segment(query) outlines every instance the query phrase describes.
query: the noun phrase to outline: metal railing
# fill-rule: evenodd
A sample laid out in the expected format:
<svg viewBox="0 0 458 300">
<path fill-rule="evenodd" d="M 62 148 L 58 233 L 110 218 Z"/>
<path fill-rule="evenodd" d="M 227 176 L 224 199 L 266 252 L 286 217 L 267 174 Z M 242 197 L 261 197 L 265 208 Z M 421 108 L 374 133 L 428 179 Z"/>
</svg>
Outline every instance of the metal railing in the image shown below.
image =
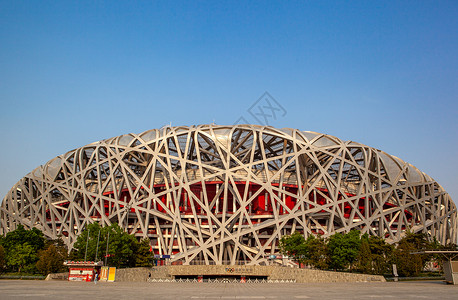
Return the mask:
<svg viewBox="0 0 458 300">
<path fill-rule="evenodd" d="M 250 262 L 248 261 L 242 260 L 238 260 L 233 263 L 229 260 L 225 260 L 221 261 L 221 264 L 218 263 L 218 264 L 214 261 L 210 261 L 210 259 L 207 263 L 205 260 L 193 260 L 188 264 L 191 265 L 246 265 Z"/>
<path fill-rule="evenodd" d="M 242 280 L 238 278 L 213 278 L 215 279 L 209 278 L 205 278 L 201 281 L 195 278 L 191 279 L 190 278 L 184 279 L 167 279 L 169 278 L 161 279 L 162 278 L 156 279 L 152 278 L 147 280 L 147 282 L 156 283 L 238 283 L 242 284 L 249 283 L 296 283 L 296 279 L 274 279 L 276 280 L 268 279 L 250 279 Z"/>
</svg>

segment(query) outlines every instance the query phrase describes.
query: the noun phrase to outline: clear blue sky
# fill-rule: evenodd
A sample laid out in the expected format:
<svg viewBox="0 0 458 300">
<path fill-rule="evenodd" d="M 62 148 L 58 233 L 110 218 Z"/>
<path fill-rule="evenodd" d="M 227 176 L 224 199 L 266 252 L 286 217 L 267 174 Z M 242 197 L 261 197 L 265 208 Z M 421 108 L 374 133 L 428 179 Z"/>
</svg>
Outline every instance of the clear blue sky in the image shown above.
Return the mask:
<svg viewBox="0 0 458 300">
<path fill-rule="evenodd" d="M 437 180 L 457 202 L 458 198 L 458 125 L 458 1 L 300 1 L 278 2 L 192 1 L 173 4 L 169 1 L 0 1 L 0 142 L 0 193 L 2 198 L 15 182 L 39 165 L 62 153 L 95 141 L 130 132 L 136 133 L 168 124 L 185 125 L 210 123 L 231 124 L 241 116 L 254 123 L 247 110 L 266 90 L 287 110 L 287 115 L 271 122 L 274 127 L 289 127 L 320 132 L 373 146 L 408 161 Z"/>
</svg>

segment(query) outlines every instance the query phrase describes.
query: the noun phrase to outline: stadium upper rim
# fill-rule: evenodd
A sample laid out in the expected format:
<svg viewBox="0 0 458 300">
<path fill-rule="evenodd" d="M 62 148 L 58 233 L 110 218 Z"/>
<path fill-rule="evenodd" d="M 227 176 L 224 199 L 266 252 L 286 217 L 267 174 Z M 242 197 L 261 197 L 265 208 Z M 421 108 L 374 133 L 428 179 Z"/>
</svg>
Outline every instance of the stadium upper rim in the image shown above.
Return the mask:
<svg viewBox="0 0 458 300">
<path fill-rule="evenodd" d="M 31 174 L 39 176 L 44 169 L 51 175 L 55 174 L 55 169 L 59 162 L 73 154 L 76 150 L 91 146 L 95 146 L 100 143 L 113 144 L 123 146 L 130 146 L 133 141 L 137 138 L 141 139 L 146 143 L 150 143 L 164 138 L 173 134 L 177 135 L 185 133 L 192 130 L 203 131 L 215 131 L 219 139 L 229 138 L 231 133 L 237 128 L 250 129 L 267 133 L 279 134 L 287 138 L 293 139 L 295 134 L 299 132 L 306 143 L 318 147 L 333 145 L 340 145 L 369 147 L 377 151 L 382 154 L 381 158 L 390 171 L 398 173 L 402 167 L 407 164 L 415 182 L 426 182 L 435 181 L 445 192 L 445 189 L 431 177 L 417 168 L 413 165 L 393 155 L 391 155 L 379 149 L 349 140 L 345 141 L 331 135 L 310 131 L 301 131 L 297 129 L 287 128 L 278 129 L 271 126 L 248 124 L 227 125 L 203 124 L 202 125 L 180 126 L 170 126 L 166 125 L 158 129 L 153 129 L 145 131 L 139 134 L 129 133 L 90 143 L 82 147 L 76 148 L 54 158 L 30 172 L 26 176 Z"/>
</svg>

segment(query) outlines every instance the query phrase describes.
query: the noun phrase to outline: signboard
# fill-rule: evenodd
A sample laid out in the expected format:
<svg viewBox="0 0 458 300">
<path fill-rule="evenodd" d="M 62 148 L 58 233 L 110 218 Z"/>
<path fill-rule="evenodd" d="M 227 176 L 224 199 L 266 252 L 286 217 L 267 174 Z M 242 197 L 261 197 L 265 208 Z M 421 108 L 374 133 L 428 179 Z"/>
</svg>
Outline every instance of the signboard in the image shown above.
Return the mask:
<svg viewBox="0 0 458 300">
<path fill-rule="evenodd" d="M 91 261 L 65 261 L 64 264 L 65 266 L 74 267 L 80 266 L 85 267 L 91 266 L 93 267 L 102 266 L 103 264 L 103 262 L 101 261 L 97 262 Z"/>
<path fill-rule="evenodd" d="M 107 281 L 108 277 L 108 267 L 104 266 L 106 267 L 102 267 L 101 270 L 100 277 L 100 281 Z"/>
<path fill-rule="evenodd" d="M 93 268 L 89 267 L 70 267 L 68 279 L 70 281 L 91 281 L 93 277 L 94 272 Z"/>
<path fill-rule="evenodd" d="M 115 281 L 116 267 L 109 267 L 108 276 L 108 280 L 106 281 L 110 282 L 114 282 Z"/>
</svg>

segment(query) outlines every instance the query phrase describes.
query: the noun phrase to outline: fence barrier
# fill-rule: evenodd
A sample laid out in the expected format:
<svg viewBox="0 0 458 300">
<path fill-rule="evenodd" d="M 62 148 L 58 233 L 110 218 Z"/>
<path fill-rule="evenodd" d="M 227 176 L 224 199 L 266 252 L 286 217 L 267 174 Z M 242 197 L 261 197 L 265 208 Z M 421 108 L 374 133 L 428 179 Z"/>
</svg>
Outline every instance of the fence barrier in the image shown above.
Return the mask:
<svg viewBox="0 0 458 300">
<path fill-rule="evenodd" d="M 269 280 L 264 279 L 258 280 L 260 279 L 246 279 L 245 281 L 236 278 L 232 279 L 224 278 L 215 278 L 213 279 L 209 278 L 205 278 L 199 282 L 197 278 L 189 279 L 190 278 L 185 279 L 179 278 L 181 279 L 160 279 L 148 278 L 147 282 L 156 283 L 243 283 L 241 284 L 250 283 L 296 283 L 296 279 L 277 279 L 273 280 L 269 279 Z"/>
</svg>

